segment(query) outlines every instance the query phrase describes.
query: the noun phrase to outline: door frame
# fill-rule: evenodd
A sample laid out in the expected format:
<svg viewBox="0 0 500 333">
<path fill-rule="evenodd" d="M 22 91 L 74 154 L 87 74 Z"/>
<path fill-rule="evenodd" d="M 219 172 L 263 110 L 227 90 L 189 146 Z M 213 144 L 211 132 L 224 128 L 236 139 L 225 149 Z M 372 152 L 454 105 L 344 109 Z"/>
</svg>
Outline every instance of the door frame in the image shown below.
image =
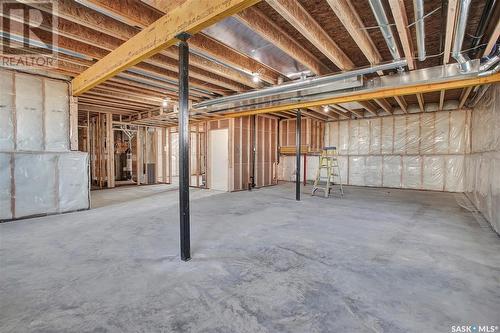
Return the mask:
<svg viewBox="0 0 500 333">
<path fill-rule="evenodd" d="M 227 131 L 227 150 L 228 154 L 227 165 L 228 166 L 226 171 L 227 177 L 227 192 L 230 192 L 230 164 L 230 133 L 229 128 L 223 128 L 221 129 L 212 129 L 208 131 L 208 140 L 207 169 L 207 184 L 209 189 L 212 189 L 212 154 L 213 156 L 212 147 L 212 131 Z"/>
</svg>

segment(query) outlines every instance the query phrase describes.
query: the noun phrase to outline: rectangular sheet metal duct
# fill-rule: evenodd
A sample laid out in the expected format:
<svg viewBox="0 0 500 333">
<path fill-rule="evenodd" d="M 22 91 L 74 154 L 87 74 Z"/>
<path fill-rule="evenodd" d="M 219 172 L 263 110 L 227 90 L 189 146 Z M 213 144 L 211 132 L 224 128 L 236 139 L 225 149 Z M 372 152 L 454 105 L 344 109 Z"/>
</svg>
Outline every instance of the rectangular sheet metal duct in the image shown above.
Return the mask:
<svg viewBox="0 0 500 333">
<path fill-rule="evenodd" d="M 468 72 L 461 72 L 459 64 L 450 64 L 406 72 L 392 75 L 388 75 L 372 79 L 365 82 L 360 86 L 310 95 L 301 94 L 299 90 L 296 97 L 285 98 L 279 93 L 266 97 L 266 101 L 255 101 L 256 98 L 245 99 L 246 93 L 230 96 L 235 100 L 226 102 L 224 97 L 204 102 L 194 105 L 195 110 L 204 104 L 211 102 L 212 105 L 207 106 L 203 108 L 203 112 L 219 112 L 223 111 L 232 112 L 240 112 L 275 106 L 283 106 L 299 102 L 318 101 L 361 93 L 374 92 L 380 90 L 396 88 L 418 84 L 428 84 L 466 79 L 480 76 L 479 65 L 479 60 L 471 60 L 471 70 Z M 265 91 L 266 89 L 252 92 L 252 94 L 257 94 L 261 91 Z M 216 102 L 222 100 L 220 104 Z"/>
<path fill-rule="evenodd" d="M 362 87 L 364 83 L 362 75 L 374 72 L 393 69 L 406 66 L 406 60 L 401 60 L 345 72 L 337 74 L 285 83 L 280 85 L 249 92 L 208 100 L 194 105 L 194 109 L 202 109 L 208 112 L 224 111 L 224 110 L 252 105 L 264 104 L 279 100 L 287 100 L 300 99 L 342 90 Z"/>
</svg>

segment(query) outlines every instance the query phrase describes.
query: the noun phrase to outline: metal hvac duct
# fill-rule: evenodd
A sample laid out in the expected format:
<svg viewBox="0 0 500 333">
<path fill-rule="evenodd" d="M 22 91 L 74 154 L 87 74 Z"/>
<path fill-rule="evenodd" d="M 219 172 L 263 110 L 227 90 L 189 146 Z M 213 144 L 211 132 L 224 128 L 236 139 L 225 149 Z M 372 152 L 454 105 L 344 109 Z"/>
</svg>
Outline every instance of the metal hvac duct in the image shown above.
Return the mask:
<svg viewBox="0 0 500 333">
<path fill-rule="evenodd" d="M 484 71 L 489 69 L 493 66 L 498 62 L 500 61 L 500 44 L 496 44 L 490 54 L 481 58 L 481 60 L 480 71 Z"/>
<path fill-rule="evenodd" d="M 381 31 L 387 44 L 393 59 L 398 60 L 401 58 L 398 50 L 396 42 L 393 34 L 388 20 L 381 0 L 369 0 L 369 3 Z"/>
<path fill-rule="evenodd" d="M 280 96 L 280 98 L 289 98 L 291 93 L 295 97 L 321 93 L 325 93 L 362 85 L 362 81 L 358 78 L 363 75 L 385 70 L 389 70 L 406 66 L 406 59 L 400 60 L 378 65 L 326 76 L 285 83 L 280 85 L 239 94 L 209 100 L 193 105 L 195 109 L 205 108 L 209 108 L 213 111 L 224 108 L 224 107 L 237 105 L 243 101 L 263 101 Z"/>
<path fill-rule="evenodd" d="M 425 14 L 423 0 L 414 0 L 415 23 L 416 27 L 417 46 L 418 52 L 418 60 L 423 62 L 426 58 L 425 39 L 425 25 L 424 18 Z"/>
<path fill-rule="evenodd" d="M 269 95 L 265 98 L 259 98 L 259 94 L 274 88 L 267 88 L 251 92 L 252 99 L 247 97 L 249 93 L 245 93 L 237 95 L 218 98 L 193 105 L 196 115 L 196 109 L 203 107 L 203 113 L 209 112 L 241 112 L 263 108 L 276 106 L 276 107 L 292 105 L 297 102 L 321 101 L 336 97 L 341 97 L 389 89 L 394 89 L 406 86 L 411 86 L 417 84 L 427 84 L 454 81 L 481 76 L 489 75 L 498 72 L 500 66 L 498 63 L 493 69 L 489 69 L 483 72 L 479 71 L 480 63 L 479 59 L 470 60 L 470 72 L 465 72 L 461 71 L 460 65 L 454 63 L 445 65 L 422 69 L 374 78 L 363 82 L 363 86 L 356 86 L 339 90 L 326 89 L 328 85 L 324 87 L 323 93 L 319 91 L 314 94 L 307 94 L 302 90 L 293 89 L 293 97 L 287 94 L 286 87 L 291 84 L 284 84 L 275 88 L 280 88 L 279 92 Z M 310 85 L 304 91 L 311 91 L 316 88 L 311 85 L 319 79 L 331 79 L 333 76 L 323 77 L 307 81 Z M 330 81 L 330 86 L 339 86 L 338 82 Z M 406 65 L 397 62 L 393 62 L 394 66 Z M 232 97 L 232 101 L 227 101 L 228 97 Z M 342 73 L 341 75 L 347 75 L 350 73 Z"/>
<path fill-rule="evenodd" d="M 471 70 L 470 64 L 470 60 L 467 55 L 461 53 L 461 51 L 467 23 L 471 0 L 460 0 L 459 7 L 459 13 L 458 13 L 456 26 L 452 53 L 452 57 L 457 60 L 460 65 L 462 71 L 467 72 Z"/>
</svg>

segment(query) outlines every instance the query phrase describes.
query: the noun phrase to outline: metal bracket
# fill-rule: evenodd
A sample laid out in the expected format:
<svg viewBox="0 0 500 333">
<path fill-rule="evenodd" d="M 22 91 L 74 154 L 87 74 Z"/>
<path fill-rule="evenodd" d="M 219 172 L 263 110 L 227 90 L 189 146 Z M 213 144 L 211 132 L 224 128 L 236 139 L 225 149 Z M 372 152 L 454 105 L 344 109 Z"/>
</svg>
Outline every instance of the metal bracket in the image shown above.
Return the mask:
<svg viewBox="0 0 500 333">
<path fill-rule="evenodd" d="M 174 37 L 182 41 L 186 41 L 191 37 L 193 36 L 191 34 L 186 32 L 183 32 L 179 34 Z"/>
</svg>

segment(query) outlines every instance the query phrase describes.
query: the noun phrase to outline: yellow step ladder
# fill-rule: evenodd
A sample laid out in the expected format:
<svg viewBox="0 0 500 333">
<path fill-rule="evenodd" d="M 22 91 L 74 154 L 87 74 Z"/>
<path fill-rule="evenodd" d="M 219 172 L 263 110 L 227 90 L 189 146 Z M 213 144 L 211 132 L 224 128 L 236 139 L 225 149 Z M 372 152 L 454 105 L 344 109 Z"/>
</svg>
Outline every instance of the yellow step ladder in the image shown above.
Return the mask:
<svg viewBox="0 0 500 333">
<path fill-rule="evenodd" d="M 341 197 L 344 195 L 343 191 L 339 165 L 338 163 L 336 147 L 325 147 L 319 157 L 319 164 L 317 174 L 314 183 L 312 191 L 313 196 L 317 190 L 321 190 L 324 192 L 324 196 L 328 198 L 332 189 L 334 185 L 339 185 Z M 322 174 L 322 170 L 326 171 L 326 175 L 324 172 Z M 335 180 L 338 179 L 338 182 Z"/>
</svg>

